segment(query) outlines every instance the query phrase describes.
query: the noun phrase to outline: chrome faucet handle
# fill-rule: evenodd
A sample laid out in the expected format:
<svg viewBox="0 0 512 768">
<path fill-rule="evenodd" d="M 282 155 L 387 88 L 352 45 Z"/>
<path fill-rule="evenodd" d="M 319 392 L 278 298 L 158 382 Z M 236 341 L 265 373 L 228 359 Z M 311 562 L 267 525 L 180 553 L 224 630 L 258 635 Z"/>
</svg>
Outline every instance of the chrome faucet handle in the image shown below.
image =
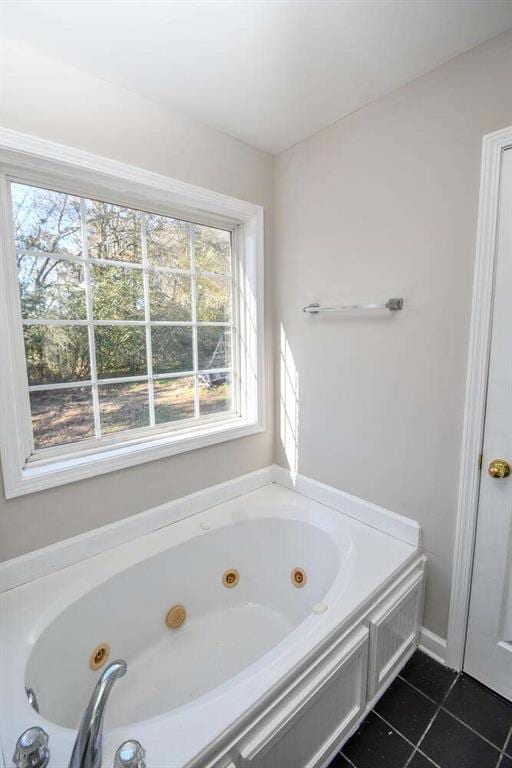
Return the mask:
<svg viewBox="0 0 512 768">
<path fill-rule="evenodd" d="M 137 740 L 127 740 L 120 745 L 116 752 L 114 764 L 114 768 L 145 768 L 145 764 L 144 759 L 145 755 L 145 751 L 141 745 Z"/>
<path fill-rule="evenodd" d="M 48 764 L 50 755 L 48 747 L 49 736 L 41 727 L 31 727 L 23 732 L 18 739 L 13 757 L 13 761 L 16 768 L 45 768 Z"/>
</svg>

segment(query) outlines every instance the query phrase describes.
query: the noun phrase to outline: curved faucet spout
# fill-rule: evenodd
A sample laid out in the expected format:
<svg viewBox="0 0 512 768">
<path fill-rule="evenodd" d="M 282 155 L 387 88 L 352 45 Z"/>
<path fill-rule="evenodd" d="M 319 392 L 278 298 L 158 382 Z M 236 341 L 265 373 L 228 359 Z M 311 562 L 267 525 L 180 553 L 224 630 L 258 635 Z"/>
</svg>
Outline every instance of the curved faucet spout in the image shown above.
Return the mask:
<svg viewBox="0 0 512 768">
<path fill-rule="evenodd" d="M 102 757 L 102 741 L 104 714 L 108 698 L 114 683 L 119 678 L 125 675 L 127 668 L 126 662 L 122 660 L 115 660 L 105 669 L 95 687 L 81 721 L 68 768 L 100 768 Z"/>
</svg>

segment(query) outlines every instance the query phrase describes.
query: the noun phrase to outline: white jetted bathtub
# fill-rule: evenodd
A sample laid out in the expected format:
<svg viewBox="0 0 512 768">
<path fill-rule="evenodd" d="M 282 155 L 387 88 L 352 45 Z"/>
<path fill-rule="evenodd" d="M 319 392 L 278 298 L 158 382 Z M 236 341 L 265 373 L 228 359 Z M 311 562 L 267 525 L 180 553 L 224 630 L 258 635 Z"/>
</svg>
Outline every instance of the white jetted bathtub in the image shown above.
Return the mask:
<svg viewBox="0 0 512 768">
<path fill-rule="evenodd" d="M 313 768 L 323 765 L 355 727 L 369 705 L 380 694 L 415 648 L 421 611 L 424 559 L 417 547 L 273 483 L 3 594 L 0 599 L 3 621 L 0 668 L 2 682 L 0 724 L 4 762 L 9 766 L 18 735 L 29 726 L 40 725 L 49 733 L 50 768 L 67 768 L 79 722 L 101 670 L 90 670 L 90 656 L 98 646 L 109 644 L 109 660 L 125 659 L 128 673 L 115 683 L 107 705 L 102 766 L 112 766 L 116 748 L 126 739 L 138 739 L 146 750 L 147 768 L 170 768 L 218 766 L 266 768 Z M 166 615 L 174 605 L 186 610 L 185 621 L 176 629 L 167 627 Z M 36 692 L 39 714 L 28 703 L 26 687 Z"/>
</svg>

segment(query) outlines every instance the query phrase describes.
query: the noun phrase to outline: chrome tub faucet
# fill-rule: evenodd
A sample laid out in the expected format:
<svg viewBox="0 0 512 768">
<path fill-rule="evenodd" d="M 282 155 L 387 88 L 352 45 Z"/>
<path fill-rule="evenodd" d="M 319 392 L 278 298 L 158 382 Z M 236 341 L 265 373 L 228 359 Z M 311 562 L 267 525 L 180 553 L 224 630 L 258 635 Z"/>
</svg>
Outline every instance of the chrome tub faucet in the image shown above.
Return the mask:
<svg viewBox="0 0 512 768">
<path fill-rule="evenodd" d="M 122 660 L 116 660 L 107 666 L 96 685 L 83 716 L 80 724 L 68 768 L 100 768 L 102 760 L 102 743 L 104 715 L 109 695 L 116 680 L 125 675 L 127 668 L 126 662 Z"/>
</svg>

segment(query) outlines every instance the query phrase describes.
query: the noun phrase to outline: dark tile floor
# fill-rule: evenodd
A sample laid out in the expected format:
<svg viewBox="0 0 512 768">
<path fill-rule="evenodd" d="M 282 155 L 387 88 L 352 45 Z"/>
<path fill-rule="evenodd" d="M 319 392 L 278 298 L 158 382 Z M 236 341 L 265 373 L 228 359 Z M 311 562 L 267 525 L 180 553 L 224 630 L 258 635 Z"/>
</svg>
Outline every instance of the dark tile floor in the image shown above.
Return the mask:
<svg viewBox="0 0 512 768">
<path fill-rule="evenodd" d="M 328 768 L 512 768 L 512 705 L 468 676 L 456 673 L 439 664 L 418 650 L 396 679 Z"/>
</svg>

